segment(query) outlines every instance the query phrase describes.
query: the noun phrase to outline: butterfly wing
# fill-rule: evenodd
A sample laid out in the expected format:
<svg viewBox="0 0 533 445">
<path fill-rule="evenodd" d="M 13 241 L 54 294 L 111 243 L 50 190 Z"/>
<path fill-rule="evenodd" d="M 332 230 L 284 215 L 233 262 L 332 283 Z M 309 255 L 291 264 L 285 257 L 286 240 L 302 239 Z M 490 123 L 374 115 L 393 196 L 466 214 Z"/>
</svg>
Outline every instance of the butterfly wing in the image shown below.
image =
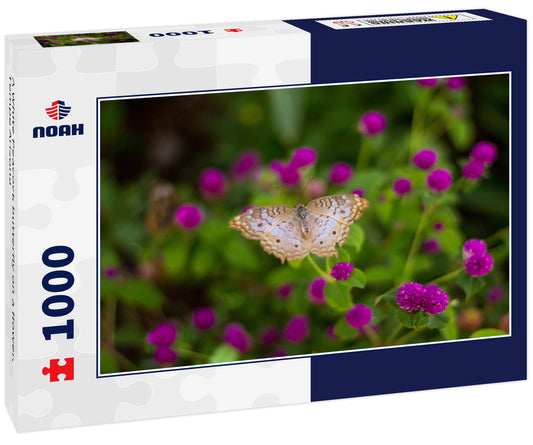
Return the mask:
<svg viewBox="0 0 533 445">
<path fill-rule="evenodd" d="M 280 259 L 283 264 L 286 259 L 292 260 L 304 258 L 309 252 L 310 245 L 309 240 L 304 239 L 300 221 L 297 216 L 293 207 L 285 205 L 271 205 L 251 208 L 244 213 L 235 217 L 230 220 L 230 228 L 241 231 L 242 235 L 249 239 L 255 240 L 259 240 L 264 251 L 275 256 Z"/>
<path fill-rule="evenodd" d="M 350 232 L 350 226 L 353 222 L 361 217 L 362 213 L 369 205 L 368 201 L 354 194 L 346 194 L 344 195 L 334 195 L 318 198 L 312 201 L 307 205 L 309 225 L 311 230 L 310 237 L 310 252 L 322 257 L 337 256 L 337 252 L 334 246 L 338 243 L 342 248 Z"/>
</svg>

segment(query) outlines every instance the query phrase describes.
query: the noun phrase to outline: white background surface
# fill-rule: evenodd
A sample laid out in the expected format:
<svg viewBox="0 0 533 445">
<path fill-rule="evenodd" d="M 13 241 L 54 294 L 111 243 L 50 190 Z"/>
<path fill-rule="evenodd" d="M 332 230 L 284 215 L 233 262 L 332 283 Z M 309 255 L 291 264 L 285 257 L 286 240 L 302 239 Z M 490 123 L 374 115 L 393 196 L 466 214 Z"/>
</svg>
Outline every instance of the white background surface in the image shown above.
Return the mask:
<svg viewBox="0 0 533 445">
<path fill-rule="evenodd" d="M 16 444 L 96 443 L 154 444 L 158 442 L 187 444 L 239 444 L 296 443 L 319 444 L 341 443 L 404 444 L 525 444 L 533 442 L 533 383 L 528 381 L 340 400 L 301 405 L 230 412 L 22 434 L 16 434 L 5 409 L 0 409 L 0 433 L 3 443 Z M 2 34 L 83 31 L 105 28 L 124 28 L 159 25 L 196 24 L 245 20 L 284 19 L 438 11 L 485 8 L 527 19 L 533 19 L 533 7 L 525 0 L 444 1 L 438 0 L 430 2 L 417 0 L 365 2 L 308 0 L 304 2 L 281 0 L 259 2 L 239 0 L 157 1 L 118 0 L 60 1 L 29 0 L 16 2 L 9 0 L 2 4 L 0 15 Z M 532 278 L 533 262 L 529 261 L 528 274 Z M 0 316 L 4 321 L 4 306 L 2 302 Z M 3 365 L 0 374 L 3 395 Z M 453 56 L 453 48 L 442 57 Z M 0 270 L 4 270 L 4 257 L 0 261 Z M 528 184 L 528 196 L 532 195 L 531 184 Z M 5 171 L 3 155 L 0 170 Z M 531 220 L 531 203 L 528 210 L 528 219 Z M 86 403 L 94 403 L 97 410 L 98 399 Z M 531 155 L 527 166 L 531 172 Z M 3 218 L 0 222 L 2 234 L 4 223 Z M 2 197 L 5 180 L 2 180 Z M 3 275 L 0 279 L 3 290 Z"/>
</svg>

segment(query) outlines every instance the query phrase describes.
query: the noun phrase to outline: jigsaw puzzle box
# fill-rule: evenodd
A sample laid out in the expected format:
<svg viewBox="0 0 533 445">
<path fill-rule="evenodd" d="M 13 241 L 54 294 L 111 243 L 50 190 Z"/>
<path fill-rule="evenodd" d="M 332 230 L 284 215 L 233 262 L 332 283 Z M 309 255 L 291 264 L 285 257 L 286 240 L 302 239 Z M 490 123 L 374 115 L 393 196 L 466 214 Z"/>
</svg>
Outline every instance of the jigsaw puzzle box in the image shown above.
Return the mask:
<svg viewBox="0 0 533 445">
<path fill-rule="evenodd" d="M 526 21 L 485 10 L 415 14 L 121 29 L 102 31 L 8 36 L 6 84 L 7 167 L 6 226 L 6 405 L 19 431 L 44 429 L 526 379 Z"/>
</svg>

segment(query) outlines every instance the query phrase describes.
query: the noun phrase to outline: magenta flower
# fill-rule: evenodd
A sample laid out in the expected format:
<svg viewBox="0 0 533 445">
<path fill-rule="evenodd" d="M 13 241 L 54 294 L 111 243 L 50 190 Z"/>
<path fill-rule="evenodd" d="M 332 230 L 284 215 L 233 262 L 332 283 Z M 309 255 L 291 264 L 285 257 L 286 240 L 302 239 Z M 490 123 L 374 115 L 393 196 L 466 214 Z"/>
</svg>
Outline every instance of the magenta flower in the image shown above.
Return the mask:
<svg viewBox="0 0 533 445">
<path fill-rule="evenodd" d="M 407 312 L 416 312 L 420 309 L 422 304 L 422 300 L 425 294 L 425 289 L 421 284 L 414 282 L 410 282 L 408 283 L 404 283 L 399 289 L 397 295 L 396 301 L 400 308 Z"/>
<path fill-rule="evenodd" d="M 317 154 L 315 150 L 309 147 L 301 147 L 295 151 L 290 162 L 289 161 L 289 166 L 295 168 L 306 167 L 314 164 L 317 158 Z"/>
<path fill-rule="evenodd" d="M 487 300 L 491 303 L 496 303 L 498 302 L 504 297 L 505 293 L 505 289 L 502 287 L 498 286 L 494 286 L 494 287 L 489 288 L 487 292 Z"/>
<path fill-rule="evenodd" d="M 286 283 L 278 287 L 277 292 L 279 296 L 283 299 L 286 299 L 290 297 L 293 287 L 294 286 L 290 283 Z"/>
<path fill-rule="evenodd" d="M 437 192 L 442 192 L 446 190 L 451 186 L 452 180 L 451 174 L 447 170 L 441 169 L 436 169 L 429 174 L 426 181 L 427 185 L 432 191 Z"/>
<path fill-rule="evenodd" d="M 249 351 L 251 347 L 251 339 L 249 335 L 242 325 L 238 323 L 231 323 L 226 326 L 224 333 L 224 341 L 228 344 L 236 349 L 241 353 L 245 353 Z"/>
<path fill-rule="evenodd" d="M 286 350 L 282 348 L 278 348 L 268 356 L 268 357 L 272 358 L 283 357 L 287 356 L 288 354 Z"/>
<path fill-rule="evenodd" d="M 394 193 L 401 196 L 402 195 L 408 194 L 411 190 L 412 189 L 412 185 L 410 180 L 406 178 L 400 178 L 395 181 L 393 185 L 393 189 Z"/>
<path fill-rule="evenodd" d="M 474 160 L 472 160 L 463 166 L 462 172 L 464 177 L 468 180 L 477 180 L 483 175 L 484 171 L 484 163 Z"/>
<path fill-rule="evenodd" d="M 246 206 L 243 208 L 242 209 L 240 213 L 242 214 L 246 213 L 249 209 L 251 209 L 255 207 L 254 205 L 248 205 L 250 206 Z"/>
<path fill-rule="evenodd" d="M 349 310 L 346 314 L 346 320 L 351 327 L 357 328 L 361 328 L 367 325 L 370 321 L 372 317 L 372 310 L 364 304 L 357 304 Z"/>
<path fill-rule="evenodd" d="M 265 327 L 261 332 L 259 337 L 261 342 L 265 347 L 269 347 L 276 343 L 279 339 L 280 335 L 279 330 L 274 327 Z"/>
<path fill-rule="evenodd" d="M 352 175 L 352 168 L 349 164 L 341 162 L 333 165 L 330 170 L 329 177 L 331 182 L 335 184 L 339 185 L 344 183 L 350 179 Z"/>
<path fill-rule="evenodd" d="M 427 238 L 422 244 L 422 250 L 427 253 L 431 254 L 435 254 L 439 252 L 440 252 L 441 248 L 439 241 L 435 238 Z"/>
<path fill-rule="evenodd" d="M 176 210 L 174 218 L 176 224 L 183 228 L 183 229 L 190 230 L 196 229 L 204 220 L 204 214 L 201 208 L 193 204 L 183 204 Z"/>
<path fill-rule="evenodd" d="M 472 149 L 470 155 L 472 159 L 478 162 L 485 164 L 494 162 L 497 157 L 498 153 L 497 149 L 495 145 L 489 142 L 484 141 L 475 145 Z"/>
<path fill-rule="evenodd" d="M 308 294 L 310 301 L 316 304 L 321 304 L 325 303 L 324 289 L 327 282 L 326 279 L 319 277 L 311 281 L 308 288 Z"/>
<path fill-rule="evenodd" d="M 472 256 L 477 256 L 485 254 L 487 251 L 487 247 L 484 241 L 477 239 L 468 239 L 463 246 L 463 260 L 465 260 Z"/>
<path fill-rule="evenodd" d="M 387 125 L 386 117 L 382 113 L 375 111 L 369 111 L 361 116 L 358 125 L 359 130 L 363 135 L 368 136 L 374 136 L 384 131 Z"/>
<path fill-rule="evenodd" d="M 413 162 L 415 166 L 423 170 L 428 170 L 433 167 L 437 160 L 437 154 L 434 150 L 428 149 L 422 149 L 415 154 L 413 158 Z"/>
<path fill-rule="evenodd" d="M 147 341 L 152 344 L 158 347 L 168 347 L 173 344 L 176 338 L 177 334 L 177 330 L 175 326 L 170 323 L 166 322 L 157 326 L 148 333 L 147 337 Z"/>
<path fill-rule="evenodd" d="M 422 298 L 421 303 L 421 307 L 426 313 L 431 314 L 438 314 L 442 312 L 447 308 L 449 300 L 448 296 L 445 292 L 441 290 L 435 285 L 430 284 L 424 287 L 425 292 Z"/>
<path fill-rule="evenodd" d="M 155 361 L 162 365 L 169 365 L 175 363 L 178 358 L 177 352 L 166 346 L 161 346 L 156 349 L 154 356 Z"/>
<path fill-rule="evenodd" d="M 338 338 L 336 334 L 335 333 L 335 326 L 334 324 L 329 326 L 328 325 L 327 332 L 328 337 L 334 340 L 335 340 Z"/>
<path fill-rule="evenodd" d="M 295 315 L 290 319 L 285 327 L 284 331 L 284 335 L 287 340 L 294 343 L 298 343 L 304 340 L 308 336 L 309 332 L 309 326 L 308 317 L 304 315 Z"/>
<path fill-rule="evenodd" d="M 193 323 L 198 330 L 207 330 L 214 326 L 216 319 L 216 315 L 214 311 L 209 307 L 201 307 L 196 309 L 193 313 Z"/>
<path fill-rule="evenodd" d="M 427 88 L 434 88 L 438 83 L 438 79 L 436 78 L 425 78 L 423 79 L 417 79 L 416 82 L 421 86 Z"/>
<path fill-rule="evenodd" d="M 238 182 L 244 180 L 248 176 L 253 175 L 258 168 L 259 167 L 261 158 L 259 153 L 254 150 L 247 150 L 242 152 L 233 165 L 231 169 L 231 175 L 234 180 Z"/>
<path fill-rule="evenodd" d="M 117 268 L 113 266 L 109 266 L 104 269 L 104 273 L 105 277 L 109 279 L 113 279 L 117 277 L 118 275 L 118 270 Z"/>
<path fill-rule="evenodd" d="M 465 88 L 467 83 L 465 78 L 463 77 L 451 77 L 446 80 L 446 87 L 450 90 L 459 90 Z"/>
<path fill-rule="evenodd" d="M 199 181 L 199 186 L 202 193 L 207 199 L 216 200 L 224 197 L 228 190 L 228 183 L 225 174 L 220 170 L 216 168 L 208 168 L 203 170 L 200 176 Z"/>
<path fill-rule="evenodd" d="M 444 224 L 442 222 L 438 221 L 433 224 L 433 229 L 436 231 L 440 231 L 444 229 Z"/>
<path fill-rule="evenodd" d="M 484 276 L 492 270 L 493 266 L 493 259 L 491 255 L 487 253 L 477 255 L 473 255 L 467 258 L 464 262 L 464 266 L 466 273 L 472 276 L 477 277 Z"/>
<path fill-rule="evenodd" d="M 336 265 L 332 268 L 331 275 L 336 281 L 344 280 L 348 279 L 351 273 L 354 268 L 354 265 L 346 262 L 342 262 L 335 264 Z"/>
<path fill-rule="evenodd" d="M 352 194 L 354 194 L 364 199 L 365 193 L 364 189 L 360 188 L 357 188 L 352 191 Z"/>
<path fill-rule="evenodd" d="M 279 161 L 273 161 L 270 166 L 272 170 L 277 172 L 282 183 L 289 187 L 293 187 L 297 186 L 300 182 L 301 176 L 298 170 L 294 167 L 290 165 L 285 166 Z"/>
</svg>

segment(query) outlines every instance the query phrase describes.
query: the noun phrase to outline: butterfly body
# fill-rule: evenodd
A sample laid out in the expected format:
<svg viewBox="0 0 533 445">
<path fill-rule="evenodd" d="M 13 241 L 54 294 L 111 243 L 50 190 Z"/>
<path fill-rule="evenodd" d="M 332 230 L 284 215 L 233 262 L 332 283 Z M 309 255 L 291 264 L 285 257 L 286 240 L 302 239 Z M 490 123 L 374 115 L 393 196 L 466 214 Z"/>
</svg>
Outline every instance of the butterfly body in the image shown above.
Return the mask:
<svg viewBox="0 0 533 445">
<path fill-rule="evenodd" d="M 248 239 L 259 240 L 262 247 L 266 252 L 275 256 L 280 259 L 283 264 L 286 259 L 291 261 L 304 258 L 311 253 L 321 257 L 338 256 L 336 245 L 343 246 L 349 234 L 351 224 L 361 217 L 362 211 L 368 207 L 368 201 L 356 195 L 351 194 L 326 196 L 313 200 L 306 206 L 300 203 L 296 208 L 286 205 L 275 205 L 254 207 L 231 219 L 229 227 L 238 230 Z"/>
</svg>

